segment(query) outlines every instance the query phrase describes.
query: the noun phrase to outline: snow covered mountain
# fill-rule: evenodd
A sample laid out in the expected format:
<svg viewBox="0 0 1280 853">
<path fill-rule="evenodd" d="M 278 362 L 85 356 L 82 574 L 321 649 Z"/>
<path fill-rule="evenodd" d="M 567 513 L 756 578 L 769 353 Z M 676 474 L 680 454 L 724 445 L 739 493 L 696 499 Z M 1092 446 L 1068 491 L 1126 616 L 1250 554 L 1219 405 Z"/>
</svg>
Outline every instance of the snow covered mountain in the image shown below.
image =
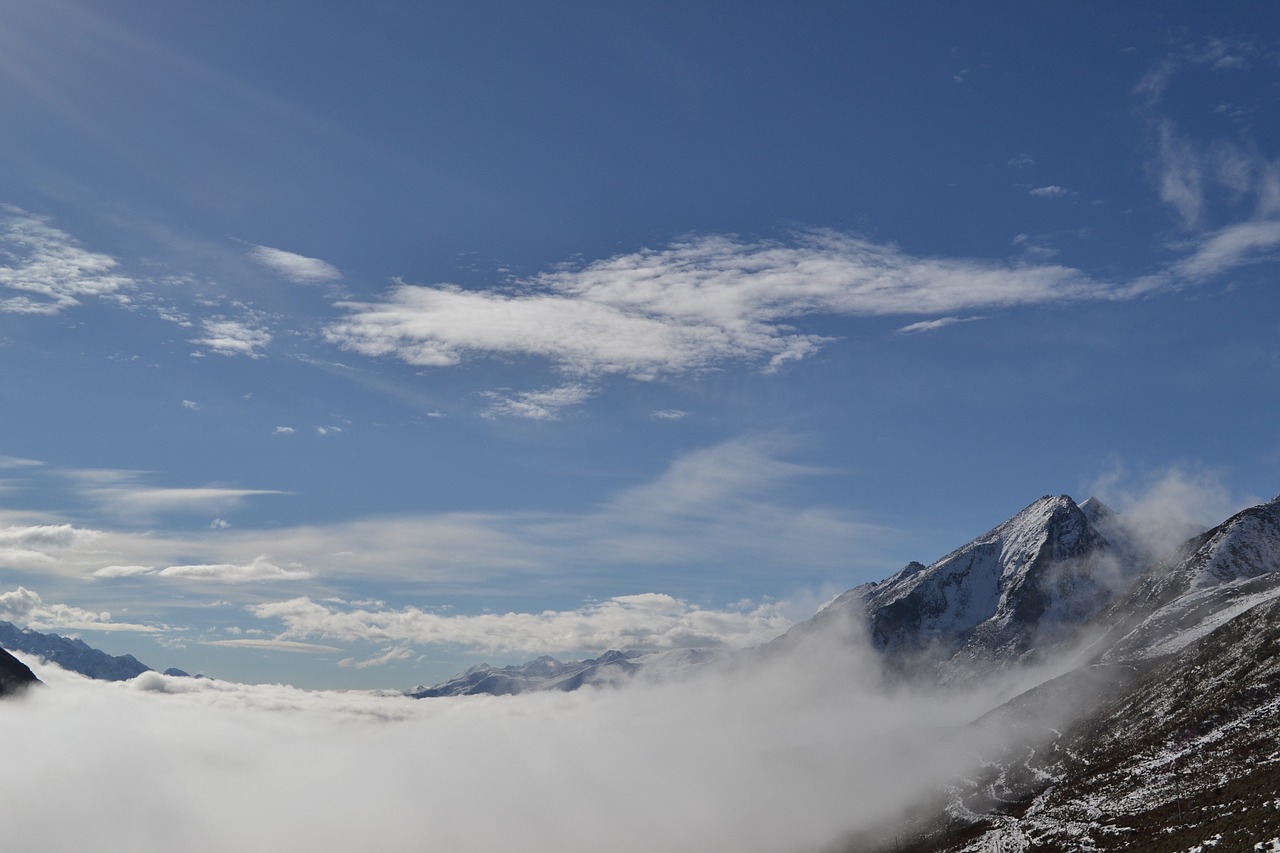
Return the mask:
<svg viewBox="0 0 1280 853">
<path fill-rule="evenodd" d="M 914 561 L 886 580 L 856 587 L 836 598 L 809 622 L 798 625 L 776 643 L 788 648 L 834 630 L 863 632 L 889 668 L 907 676 L 929 671 L 942 682 L 1037 660 L 1047 651 L 1067 644 L 1142 572 L 1141 548 L 1127 531 L 1123 520 L 1094 497 L 1077 506 L 1069 496 L 1044 496 L 1001 525 L 927 566 Z"/>
<path fill-rule="evenodd" d="M 1280 594 L 1280 496 L 1267 503 L 1244 510 L 1203 534 L 1190 540 L 1150 568 L 1134 586 L 1111 606 L 1103 621 L 1110 629 L 1099 645 L 1104 662 L 1152 657 L 1175 652 L 1227 621 Z"/>
<path fill-rule="evenodd" d="M 1084 627 L 1101 633 L 1068 673 L 1025 692 L 973 723 L 963 740 L 989 744 L 973 774 L 958 778 L 921 804 L 906 821 L 849 839 L 835 850 L 934 853 L 1053 850 L 1133 851 L 1280 850 L 1280 502 L 1279 498 L 1239 513 L 1154 561 Z"/>
<path fill-rule="evenodd" d="M 64 668 L 97 679 L 113 681 L 127 680 L 152 669 L 130 655 L 113 656 L 92 647 L 80 640 L 19 628 L 11 623 L 0 620 L 0 648 L 15 650 L 39 656 Z"/>
</svg>

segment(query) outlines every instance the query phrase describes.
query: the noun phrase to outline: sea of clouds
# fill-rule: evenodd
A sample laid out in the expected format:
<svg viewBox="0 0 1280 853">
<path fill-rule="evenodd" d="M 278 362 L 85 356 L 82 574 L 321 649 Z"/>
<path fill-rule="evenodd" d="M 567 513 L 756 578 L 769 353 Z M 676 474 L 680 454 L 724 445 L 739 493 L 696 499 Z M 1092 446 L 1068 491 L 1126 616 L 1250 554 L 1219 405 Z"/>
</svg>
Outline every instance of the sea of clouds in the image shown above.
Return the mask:
<svg viewBox="0 0 1280 853">
<path fill-rule="evenodd" d="M 8 755 L 0 783 L 5 847 L 16 850 L 173 851 L 283 850 L 616 851 L 773 851 L 822 849 L 852 830 L 890 818 L 970 758 L 956 731 L 993 702 L 993 696 L 950 694 L 945 700 L 924 693 L 883 689 L 858 654 L 832 653 L 744 666 L 674 683 L 561 693 L 414 700 L 392 693 L 306 691 L 284 685 L 249 685 L 148 673 L 123 684 L 92 681 L 30 657 L 23 658 L 47 685 L 0 704 Z"/>
</svg>

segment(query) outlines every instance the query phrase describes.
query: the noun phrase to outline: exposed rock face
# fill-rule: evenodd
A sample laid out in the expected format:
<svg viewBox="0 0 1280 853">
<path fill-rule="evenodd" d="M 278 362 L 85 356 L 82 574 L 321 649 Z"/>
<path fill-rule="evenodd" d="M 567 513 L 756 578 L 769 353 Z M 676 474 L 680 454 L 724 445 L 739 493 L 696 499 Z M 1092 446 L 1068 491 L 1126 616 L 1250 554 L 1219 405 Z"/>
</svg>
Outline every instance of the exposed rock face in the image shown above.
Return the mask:
<svg viewBox="0 0 1280 853">
<path fill-rule="evenodd" d="M 4 649 L 0 649 L 0 697 L 5 697 L 22 693 L 32 685 L 40 682 L 28 667 Z"/>
</svg>

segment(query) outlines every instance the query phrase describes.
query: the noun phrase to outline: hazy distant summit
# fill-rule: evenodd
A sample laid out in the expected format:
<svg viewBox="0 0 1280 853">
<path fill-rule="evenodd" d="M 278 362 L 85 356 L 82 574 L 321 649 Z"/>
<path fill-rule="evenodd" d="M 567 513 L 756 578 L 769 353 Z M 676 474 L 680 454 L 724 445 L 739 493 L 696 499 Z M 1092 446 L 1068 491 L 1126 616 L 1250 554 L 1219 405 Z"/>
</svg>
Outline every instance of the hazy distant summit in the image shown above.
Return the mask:
<svg viewBox="0 0 1280 853">
<path fill-rule="evenodd" d="M 624 652 L 611 650 L 598 657 L 585 660 L 562 662 L 550 656 L 543 656 L 527 663 L 496 668 L 484 663 L 478 664 L 447 680 L 433 686 L 419 686 L 406 693 L 415 698 L 431 698 L 467 695 L 510 695 L 545 690 L 567 692 L 588 685 L 600 687 L 614 686 L 630 680 L 641 672 L 647 677 L 660 680 L 677 677 L 702 665 L 713 658 L 712 653 L 695 650 L 676 650 L 659 653 Z"/>
<path fill-rule="evenodd" d="M 11 623 L 0 620 L 0 647 L 19 651 L 38 656 L 63 668 L 92 678 L 113 681 L 127 680 L 152 669 L 130 655 L 113 656 L 92 647 L 80 640 L 19 628 Z"/>
</svg>

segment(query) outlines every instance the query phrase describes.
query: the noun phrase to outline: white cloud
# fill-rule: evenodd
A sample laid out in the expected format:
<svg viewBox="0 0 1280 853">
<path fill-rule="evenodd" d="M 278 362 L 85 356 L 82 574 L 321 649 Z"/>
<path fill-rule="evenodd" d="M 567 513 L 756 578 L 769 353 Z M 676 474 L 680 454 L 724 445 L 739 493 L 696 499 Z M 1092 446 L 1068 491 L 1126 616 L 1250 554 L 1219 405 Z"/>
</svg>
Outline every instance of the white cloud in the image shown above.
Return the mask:
<svg viewBox="0 0 1280 853">
<path fill-rule="evenodd" d="M 486 417 L 516 417 L 537 420 L 557 420 L 562 409 L 582 403 L 592 395 L 592 390 L 584 385 L 575 383 L 563 386 L 535 391 L 510 393 L 497 391 L 483 392 L 482 396 L 492 401 L 482 414 Z"/>
<path fill-rule="evenodd" d="M 0 456 L 0 469 L 21 469 L 39 467 L 45 465 L 41 461 L 17 457 L 7 456 Z"/>
<path fill-rule="evenodd" d="M 1154 106 L 1162 99 L 1177 68 L 1177 64 L 1171 58 L 1165 58 L 1153 66 L 1143 77 L 1135 88 L 1135 94 L 1141 95 L 1147 106 Z"/>
<path fill-rule="evenodd" d="M 248 254 L 256 262 L 287 279 L 296 283 L 311 284 L 335 281 L 342 277 L 341 272 L 333 265 L 325 261 L 282 250 L 264 246 L 255 246 Z"/>
<path fill-rule="evenodd" d="M 101 509 L 130 525 L 176 510 L 188 511 L 202 523 L 189 529 L 78 528 L 67 524 L 31 524 L 33 516 L 0 515 L 0 565 L 74 578 L 196 579 L 285 581 L 302 584 L 304 571 L 328 584 L 378 580 L 447 585 L 458 598 L 491 597 L 495 582 L 517 596 L 552 573 L 571 583 L 609 567 L 644 566 L 654 587 L 678 593 L 688 588 L 687 565 L 701 565 L 703 573 L 732 570 L 737 578 L 781 564 L 799 571 L 848 566 L 851 551 L 868 556 L 885 531 L 863 521 L 849 508 L 811 503 L 797 486 L 803 479 L 832 473 L 782 460 L 789 447 L 782 440 L 750 438 L 702 449 L 677 459 L 668 470 L 581 511 L 451 512 L 357 519 L 341 523 L 209 530 L 208 518 L 223 516 L 240 501 L 271 492 L 237 489 L 157 489 L 136 482 L 137 472 L 81 470 L 73 486 Z"/>
<path fill-rule="evenodd" d="M 1242 265 L 1264 259 L 1260 254 L 1273 251 L 1280 246 L 1280 220 L 1257 220 L 1229 226 L 1211 234 L 1202 239 L 1192 255 L 1177 264 L 1175 268 L 1180 276 L 1193 280 L 1201 280 Z"/>
<path fill-rule="evenodd" d="M 1238 70 L 1248 66 L 1250 57 L 1258 51 L 1253 43 L 1238 39 L 1209 36 L 1199 48 L 1190 48 L 1189 59 L 1194 63 L 1208 66 L 1214 70 Z"/>
<path fill-rule="evenodd" d="M 1154 173 L 1160 198 L 1178 212 L 1186 228 L 1193 228 L 1199 224 L 1204 204 L 1204 193 L 1201 157 L 1191 142 L 1177 134 L 1171 122 L 1163 120 L 1156 123 L 1156 157 L 1151 167 Z"/>
<path fill-rule="evenodd" d="M 779 604 L 763 604 L 750 609 L 708 610 L 665 594 L 651 593 L 616 597 L 572 611 L 467 615 L 442 615 L 411 607 L 395 610 L 348 609 L 302 597 L 249 607 L 258 618 L 282 621 L 286 627 L 278 639 L 302 639 L 311 637 L 427 645 L 459 645 L 482 652 L 534 654 L 619 649 L 644 649 L 748 647 L 768 641 L 792 626 Z"/>
<path fill-rule="evenodd" d="M 1030 196 L 1041 198 L 1055 198 L 1067 196 L 1073 194 L 1069 190 L 1057 185 L 1047 185 L 1028 190 Z"/>
<path fill-rule="evenodd" d="M 201 409 L 201 406 L 195 401 L 185 399 L 179 404 L 184 408 L 193 411 L 197 411 Z"/>
<path fill-rule="evenodd" d="M 239 639 L 237 640 L 226 640 L 206 641 L 204 645 L 238 648 L 249 648 L 273 651 L 279 651 L 309 653 L 333 653 L 343 651 L 336 647 L 324 645 L 294 641 L 266 639 Z"/>
<path fill-rule="evenodd" d="M 393 662 L 411 659 L 415 653 L 410 645 L 400 645 L 387 647 L 376 657 L 360 661 L 350 658 L 339 661 L 339 666 L 361 669 L 385 665 Z"/>
<path fill-rule="evenodd" d="M 193 339 L 192 343 L 207 347 L 215 353 L 226 356 L 244 356 L 255 359 L 263 356 L 262 350 L 271 343 L 272 335 L 264 329 L 256 327 L 242 321 L 220 318 L 203 320 L 204 336 Z"/>
<path fill-rule="evenodd" d="M 135 287 L 132 278 L 113 272 L 119 263 L 110 256 L 84 250 L 67 234 L 47 224 L 46 220 L 9 205 L 0 205 L 0 312 L 51 315 L 80 304 L 80 298 L 88 296 L 110 296 Z"/>
<path fill-rule="evenodd" d="M 686 412 L 676 409 L 664 409 L 652 412 L 650 417 L 660 420 L 678 420 L 688 416 Z"/>
<path fill-rule="evenodd" d="M 113 622 L 110 611 L 91 611 L 60 603 L 45 603 L 39 594 L 20 586 L 15 590 L 0 594 L 0 620 L 42 631 L 54 629 L 112 631 L 150 633 L 166 630 L 166 626 Z"/>
<path fill-rule="evenodd" d="M 97 505 L 100 510 L 117 517 L 138 520 L 149 520 L 165 514 L 180 512 L 219 513 L 235 507 L 248 498 L 262 496 L 288 494 L 280 490 L 242 489 L 217 486 L 199 487 L 155 487 L 140 482 L 142 472 L 101 469 L 86 469 L 69 472 L 69 476 L 78 482 L 76 489 L 82 497 Z"/>
<path fill-rule="evenodd" d="M 99 535 L 96 531 L 75 527 L 69 524 L 46 524 L 42 525 L 16 525 L 0 528 L 0 566 L 12 569 L 41 569 L 54 567 L 74 551 L 91 547 Z"/>
<path fill-rule="evenodd" d="M 969 317 L 946 317 L 928 321 L 923 321 L 907 325 L 898 329 L 898 334 L 912 334 L 932 331 L 952 325 L 980 320 L 985 318 L 978 316 Z"/>
<path fill-rule="evenodd" d="M 505 290 L 466 290 L 451 285 L 423 286 L 398 283 L 381 302 L 339 303 L 349 316 L 326 330 L 327 339 L 349 350 L 373 357 L 393 357 L 415 365 L 447 367 L 481 355 L 526 355 L 545 359 L 569 374 L 585 377 L 613 374 L 645 379 L 700 370 L 728 362 L 756 363 L 767 369 L 809 355 L 830 339 L 794 329 L 793 322 L 811 315 L 873 316 L 951 313 L 966 310 L 1125 297 L 1125 293 L 1069 267 L 915 257 L 891 246 L 825 230 L 797 235 L 791 243 L 749 242 L 718 236 L 702 237 L 657 250 L 644 250 L 538 276 Z"/>
<path fill-rule="evenodd" d="M 111 565 L 94 571 L 92 576 L 100 578 L 115 578 L 147 575 L 156 577 L 211 581 L 225 583 L 236 583 L 303 580 L 313 577 L 313 573 L 296 563 L 285 566 L 276 565 L 265 555 L 261 555 L 251 561 L 239 563 L 184 564 L 161 567 Z"/>
<path fill-rule="evenodd" d="M 1118 460 L 1113 460 L 1108 469 L 1091 484 L 1091 492 L 1125 516 L 1126 522 L 1153 554 L 1162 555 L 1192 536 L 1248 506 L 1260 502 L 1257 498 L 1237 499 L 1232 496 L 1217 473 L 1209 470 L 1189 470 L 1178 466 L 1142 473 L 1129 473 Z"/>
<path fill-rule="evenodd" d="M 273 432 L 273 434 L 280 435 L 286 435 L 293 434 L 297 431 L 293 427 L 285 426 L 277 426 Z"/>
</svg>

